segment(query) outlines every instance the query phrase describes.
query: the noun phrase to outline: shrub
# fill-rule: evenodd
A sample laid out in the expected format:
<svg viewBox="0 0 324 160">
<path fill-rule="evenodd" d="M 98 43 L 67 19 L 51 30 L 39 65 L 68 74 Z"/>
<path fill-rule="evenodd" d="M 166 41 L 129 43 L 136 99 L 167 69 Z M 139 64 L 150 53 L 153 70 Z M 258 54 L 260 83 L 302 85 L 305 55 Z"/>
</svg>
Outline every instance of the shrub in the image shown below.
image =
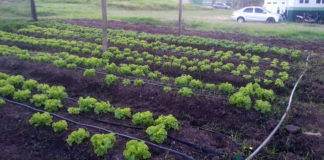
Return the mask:
<svg viewBox="0 0 324 160">
<path fill-rule="evenodd" d="M 193 96 L 193 92 L 190 88 L 184 87 L 182 87 L 178 92 L 179 95 L 189 98 Z"/>
<path fill-rule="evenodd" d="M 95 112 L 97 114 L 104 114 L 108 112 L 114 112 L 114 109 L 111 105 L 109 101 L 105 102 L 99 102 L 95 103 L 94 113 Z"/>
<path fill-rule="evenodd" d="M 167 137 L 167 131 L 165 129 L 165 125 L 163 124 L 158 124 L 160 125 L 152 126 L 151 126 L 146 129 L 146 133 L 150 136 L 150 140 L 155 142 L 159 144 L 162 144 Z"/>
<path fill-rule="evenodd" d="M 76 115 L 80 114 L 80 108 L 75 107 L 72 107 L 68 108 L 68 113 L 72 115 Z"/>
<path fill-rule="evenodd" d="M 145 82 L 144 81 L 140 79 L 136 79 L 135 81 L 134 79 L 134 85 L 137 86 L 141 86 L 145 84 Z"/>
<path fill-rule="evenodd" d="M 80 128 L 76 131 L 73 131 L 68 137 L 66 140 L 69 145 L 71 146 L 74 144 L 72 143 L 80 144 L 84 141 L 83 140 L 89 137 L 90 137 L 90 133 L 85 130 L 86 129 Z"/>
<path fill-rule="evenodd" d="M 2 99 L 0 99 L 0 108 L 5 105 L 6 102 Z"/>
<path fill-rule="evenodd" d="M 95 77 L 96 74 L 96 70 L 94 69 L 86 69 L 83 74 L 83 77 Z"/>
<path fill-rule="evenodd" d="M 229 94 L 230 94 L 234 93 L 235 89 L 231 83 L 225 82 L 227 83 L 223 83 L 219 84 L 218 89 L 220 91 L 225 92 Z"/>
<path fill-rule="evenodd" d="M 242 92 L 236 92 L 236 93 L 231 96 L 230 96 L 229 100 L 230 104 L 236 105 L 236 106 L 240 108 L 241 107 L 243 107 L 248 110 L 251 108 L 251 104 L 252 104 L 250 96 L 246 95 Z"/>
<path fill-rule="evenodd" d="M 64 120 L 60 120 L 60 121 L 52 123 L 52 127 L 55 133 L 56 132 L 60 132 L 66 130 L 68 130 L 68 125 L 66 121 Z"/>
<path fill-rule="evenodd" d="M 96 134 L 91 137 L 91 141 L 95 152 L 97 156 L 102 156 L 106 154 L 107 154 L 109 148 L 110 150 L 113 147 L 116 140 L 116 136 L 112 133 L 108 134 Z"/>
<path fill-rule="evenodd" d="M 254 106 L 254 109 L 259 112 L 264 113 L 270 112 L 271 110 L 271 105 L 268 101 L 256 100 L 256 102 Z"/>
<path fill-rule="evenodd" d="M 6 86 L 0 87 L 0 95 L 5 97 L 12 96 L 13 95 L 15 91 L 15 87 L 12 85 L 8 84 L 4 85 Z"/>
<path fill-rule="evenodd" d="M 36 107 L 40 107 L 46 103 L 44 102 L 48 99 L 47 95 L 43 94 L 35 94 L 35 96 L 34 94 L 30 100 L 30 102 L 34 104 Z"/>
<path fill-rule="evenodd" d="M 53 86 L 49 88 L 49 90 L 48 88 L 46 92 L 49 98 L 54 99 L 62 99 L 60 100 L 67 98 L 67 93 L 65 92 L 65 88 L 62 86 Z"/>
<path fill-rule="evenodd" d="M 85 98 L 81 97 L 80 97 L 78 101 L 79 107 L 81 112 L 88 112 L 92 110 L 95 106 L 95 105 L 97 102 L 98 101 L 94 98 L 88 96 L 88 97 Z"/>
<path fill-rule="evenodd" d="M 130 108 L 126 108 L 120 109 L 122 108 L 117 108 L 114 113 L 115 118 L 119 119 L 123 119 L 130 118 L 131 116 L 131 110 Z"/>
<path fill-rule="evenodd" d="M 136 160 L 149 159 L 151 156 L 151 152 L 150 154 L 148 146 L 143 142 L 144 141 L 140 142 L 136 140 L 131 140 L 126 143 L 126 148 L 123 152 L 124 158 L 127 160 Z"/>
<path fill-rule="evenodd" d="M 34 114 L 33 115 L 31 118 L 30 120 L 29 118 L 29 124 L 36 126 L 34 127 L 43 126 L 50 126 L 52 122 L 52 118 L 54 118 L 47 112 L 46 112 L 42 114 L 38 112 Z"/>
<path fill-rule="evenodd" d="M 47 84 L 38 84 L 37 87 L 37 91 L 42 93 L 46 93 L 49 88 L 50 90 L 50 86 Z"/>
<path fill-rule="evenodd" d="M 35 89 L 37 85 L 37 81 L 30 79 L 32 80 L 28 80 L 23 83 L 22 89 L 25 90 L 30 90 L 31 91 Z"/>
<path fill-rule="evenodd" d="M 44 104 L 45 108 L 44 106 L 44 109 L 49 112 L 54 112 L 59 110 L 57 109 L 63 108 L 63 105 L 61 104 L 61 100 L 57 99 L 47 99 Z"/>
<path fill-rule="evenodd" d="M 22 86 L 24 82 L 24 77 L 20 75 L 16 75 L 18 76 L 10 76 L 7 78 L 7 82 L 17 88 Z"/>
<path fill-rule="evenodd" d="M 30 97 L 31 96 L 31 92 L 28 90 L 19 90 L 15 92 L 14 93 L 13 99 L 18 101 L 23 102 L 27 101 Z"/>
<path fill-rule="evenodd" d="M 111 75 L 107 75 L 105 79 L 105 84 L 106 82 L 107 86 L 111 86 L 113 83 L 117 82 L 119 78 L 117 76 L 110 74 Z"/>
<path fill-rule="evenodd" d="M 149 111 L 145 111 L 147 112 L 139 112 L 133 115 L 132 118 L 132 123 L 136 125 L 148 126 L 154 123 L 154 121 L 152 113 Z"/>
<path fill-rule="evenodd" d="M 163 124 L 165 125 L 165 129 L 168 130 L 172 129 L 177 130 L 179 129 L 179 125 L 177 119 L 172 115 L 170 115 L 166 116 L 162 115 L 158 117 L 159 118 L 155 120 L 155 123 L 156 125 Z"/>
</svg>

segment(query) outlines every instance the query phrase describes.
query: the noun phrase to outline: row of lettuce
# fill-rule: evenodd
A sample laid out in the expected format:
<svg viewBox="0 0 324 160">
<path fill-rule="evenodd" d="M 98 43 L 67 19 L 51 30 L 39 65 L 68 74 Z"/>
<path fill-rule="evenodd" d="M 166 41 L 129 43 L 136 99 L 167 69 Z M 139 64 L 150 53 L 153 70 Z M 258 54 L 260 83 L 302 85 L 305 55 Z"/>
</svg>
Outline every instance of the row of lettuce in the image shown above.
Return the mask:
<svg viewBox="0 0 324 160">
<path fill-rule="evenodd" d="M 228 95 L 234 94 L 235 90 L 233 85 L 229 83 L 225 82 L 218 85 L 209 83 L 205 84 L 199 80 L 193 78 L 189 75 L 182 75 L 182 76 L 175 78 L 173 83 L 177 86 L 181 87 L 180 89 L 176 88 L 172 88 L 171 86 L 166 85 L 169 80 L 167 76 L 161 77 L 161 81 L 160 83 L 164 84 L 163 91 L 168 94 L 172 89 L 177 90 L 179 95 L 186 97 L 190 97 L 194 96 L 194 89 L 204 89 L 215 92 L 216 87 L 220 93 L 222 92 Z M 132 80 L 124 77 L 117 76 L 113 74 L 107 74 L 104 81 L 107 86 L 118 85 L 121 80 L 123 86 L 129 86 L 133 81 L 134 86 L 141 86 L 145 85 L 145 80 L 137 78 Z M 24 54 L 29 51 L 24 50 L 20 50 L 16 47 L 0 46 L 1 53 L 8 53 L 15 54 L 19 56 L 20 54 Z M 96 69 L 85 69 L 83 76 L 87 77 L 91 77 L 96 76 Z M 38 57 L 33 57 L 29 59 L 38 62 L 39 59 L 49 59 L 48 63 L 52 59 L 59 59 L 49 54 L 41 53 L 41 55 L 45 54 L 47 56 L 52 58 L 42 58 L 42 56 Z M 127 71 L 131 73 L 138 71 L 130 69 L 123 69 L 122 67 L 118 69 L 115 68 L 118 73 L 124 73 Z M 98 62 L 94 61 L 93 63 L 89 63 L 87 59 L 94 59 L 93 58 L 86 58 L 82 64 L 86 66 L 92 66 L 88 64 L 98 65 Z M 61 64 L 59 60 L 54 60 L 53 63 L 56 66 L 60 68 L 66 66 Z M 229 97 L 230 102 L 241 108 L 240 102 L 234 102 Z M 66 53 L 60 53 L 56 56 L 71 57 Z M 260 91 L 266 90 L 259 86 Z M 258 111 L 265 113 L 265 112 L 255 108 Z M 251 99 L 249 101 L 250 105 L 252 104 Z M 246 109 L 250 109 L 250 107 L 245 107 Z M 104 70 L 108 70 L 106 66 Z M 147 84 L 151 84 L 150 80 Z M 267 112 L 271 111 L 268 108 Z M 274 94 L 272 90 L 271 89 L 271 93 Z M 152 74 L 158 74 L 157 72 Z M 263 98 L 260 96 L 257 98 Z M 72 57 L 72 61 L 74 61 Z M 110 69 L 114 67 L 110 67 Z M 240 100 L 235 100 L 238 101 Z"/>
<path fill-rule="evenodd" d="M 290 66 L 288 62 L 282 61 L 279 68 L 278 66 L 279 60 L 274 58 L 270 65 L 274 69 L 267 69 L 263 74 L 259 73 L 260 69 L 258 65 L 260 57 L 256 56 L 251 57 L 253 64 L 249 70 L 248 65 L 243 63 L 236 66 L 232 63 L 224 63 L 221 61 L 217 61 L 211 62 L 208 58 L 201 61 L 197 59 L 189 60 L 185 57 L 180 58 L 164 56 L 162 57 L 153 55 L 146 52 L 139 53 L 126 48 L 122 51 L 115 47 L 110 47 L 108 52 L 93 54 L 91 56 L 101 57 L 102 61 L 108 63 L 109 61 L 116 60 L 123 62 L 122 67 L 129 65 L 124 63 L 134 63 L 138 65 L 144 65 L 149 68 L 152 66 L 160 66 L 172 69 L 177 69 L 185 74 L 189 74 L 197 72 L 200 74 L 208 74 L 213 73 L 217 74 L 227 72 L 235 76 L 242 77 L 248 82 L 253 81 L 259 82 L 262 81 L 266 85 L 271 85 L 277 81 L 276 85 L 280 87 L 285 87 L 282 84 L 288 79 L 283 77 L 287 77 Z M 74 46 L 86 46 L 88 50 L 96 48 L 100 50 L 101 46 L 95 44 L 79 41 L 70 41 L 51 39 L 36 38 L 4 32 L 0 32 L 0 40 L 6 42 L 21 43 L 40 47 L 44 46 L 57 49 L 58 48 L 72 50 L 72 53 L 79 53 L 80 49 L 73 50 Z M 232 56 L 233 52 L 219 52 L 219 56 L 225 57 Z M 66 61 L 60 59 L 59 63 L 63 65 L 67 63 Z M 131 73 L 143 75 L 145 74 L 139 70 L 139 72 L 133 72 Z M 75 67 L 72 63 L 69 67 Z M 113 62 L 110 65 L 116 66 Z M 265 74 L 266 78 L 261 79 Z M 76 61 L 73 63 L 77 63 L 80 61 Z M 155 76 L 155 73 L 150 75 Z M 101 61 L 95 60 L 99 63 Z"/>
<path fill-rule="evenodd" d="M 0 72 L 0 95 L 21 102 L 29 102 L 38 108 L 43 107 L 46 112 L 42 114 L 40 113 L 35 113 L 28 122 L 36 127 L 43 126 L 52 126 L 55 133 L 65 131 L 68 129 L 68 123 L 64 120 L 53 122 L 52 117 L 48 112 L 55 112 L 63 108 L 62 101 L 68 97 L 63 86 L 49 86 L 48 84 L 40 83 L 32 79 L 26 80 L 22 75 L 12 76 Z M 132 115 L 130 108 L 114 108 L 109 101 L 99 101 L 95 98 L 89 97 L 84 98 L 80 97 L 78 101 L 78 107 L 70 107 L 66 109 L 70 115 L 77 115 L 81 113 L 93 112 L 96 114 L 102 114 L 113 113 L 116 119 L 124 119 L 132 118 L 132 123 L 138 126 L 147 127 L 146 132 L 150 137 L 150 140 L 159 144 L 163 143 L 167 137 L 167 132 L 172 129 L 177 131 L 179 128 L 178 120 L 172 115 L 166 115 L 168 116 L 160 115 L 155 121 L 153 115 L 150 111 L 136 113 Z M 93 145 L 95 153 L 99 156 L 105 155 L 109 149 L 113 146 L 116 139 L 114 134 L 96 134 L 92 136 L 91 141 Z M 72 146 L 73 143 L 79 144 L 90 135 L 84 129 L 80 129 L 77 131 L 72 132 L 66 140 L 68 144 Z M 126 146 L 124 153 L 125 158 L 127 159 L 138 154 L 136 149 L 134 150 L 128 151 Z M 5 101 L 1 99 L 0 102 L 0 106 L 4 106 Z M 134 144 L 134 141 L 130 142 Z"/>
<path fill-rule="evenodd" d="M 222 48 L 228 50 L 232 50 L 234 49 L 240 52 L 259 54 L 272 53 L 276 55 L 282 56 L 286 55 L 292 58 L 299 58 L 302 52 L 299 50 L 285 48 L 269 47 L 261 44 L 249 43 L 240 43 L 227 40 L 218 40 L 209 38 L 205 38 L 196 36 L 185 36 L 163 35 L 152 34 L 143 32 L 141 33 L 125 30 L 117 30 L 109 29 L 108 32 L 108 37 L 126 38 L 130 40 L 135 40 L 139 41 L 144 40 L 146 41 L 142 41 L 145 46 L 150 47 L 159 47 L 163 44 L 161 49 L 169 49 L 163 46 L 172 46 L 172 48 L 177 48 L 176 44 L 177 45 L 189 46 L 189 48 L 185 47 L 179 46 L 178 51 L 182 51 L 194 54 L 204 53 L 208 52 L 207 51 L 195 49 L 190 47 L 191 46 L 201 46 L 204 48 Z M 76 25 L 65 24 L 61 23 L 49 22 L 38 22 L 26 27 L 20 30 L 21 33 L 26 33 L 31 31 L 35 31 L 39 33 L 42 33 L 47 36 L 58 36 L 62 38 L 83 38 L 88 40 L 92 40 L 94 39 L 99 42 L 101 41 L 102 33 L 100 29 L 84 27 Z M 150 46 L 150 44 L 145 44 L 148 42 L 152 42 L 153 46 Z M 47 30 L 43 30 L 40 28 L 50 28 Z M 158 45 L 154 45 L 155 42 Z"/>
</svg>

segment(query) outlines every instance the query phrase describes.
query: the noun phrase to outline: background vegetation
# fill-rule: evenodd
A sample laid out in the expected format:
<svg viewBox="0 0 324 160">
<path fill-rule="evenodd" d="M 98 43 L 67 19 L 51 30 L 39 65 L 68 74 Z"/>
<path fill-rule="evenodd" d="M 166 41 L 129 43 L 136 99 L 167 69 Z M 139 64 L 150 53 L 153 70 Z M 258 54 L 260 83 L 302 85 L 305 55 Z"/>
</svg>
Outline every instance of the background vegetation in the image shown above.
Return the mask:
<svg viewBox="0 0 324 160">
<path fill-rule="evenodd" d="M 212 31 L 217 31 L 233 33 L 242 33 L 255 36 L 274 36 L 291 39 L 300 40 L 324 40 L 324 29 L 323 25 L 311 24 L 282 23 L 278 24 L 254 23 L 249 23 L 239 24 L 231 20 L 231 15 L 234 10 L 225 10 L 205 8 L 186 3 L 184 4 L 183 19 L 186 29 L 194 29 Z M 159 25 L 164 25 L 172 27 L 176 27 L 178 17 L 178 13 L 177 9 L 178 5 L 177 0 L 107 0 L 108 14 L 108 18 L 112 20 L 119 20 L 134 23 L 139 23 Z M 100 1 L 94 0 L 36 0 L 37 11 L 39 18 L 63 18 L 67 19 L 78 18 L 88 18 L 101 19 L 100 5 Z M 29 0 L 8 0 L 2 1 L 0 0 L 0 22 L 21 21 L 31 20 Z M 258 1 L 252 0 L 245 2 L 249 4 L 254 3 L 258 3 Z M 235 0 L 232 2 L 236 4 Z"/>
</svg>

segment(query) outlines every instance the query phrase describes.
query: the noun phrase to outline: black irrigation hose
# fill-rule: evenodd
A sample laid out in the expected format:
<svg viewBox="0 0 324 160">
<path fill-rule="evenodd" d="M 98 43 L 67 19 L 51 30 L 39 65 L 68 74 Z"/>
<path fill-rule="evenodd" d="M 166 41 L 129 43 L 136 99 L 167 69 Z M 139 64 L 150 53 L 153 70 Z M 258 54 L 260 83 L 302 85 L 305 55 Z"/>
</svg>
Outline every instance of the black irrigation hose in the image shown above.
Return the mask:
<svg viewBox="0 0 324 160">
<path fill-rule="evenodd" d="M 168 138 L 175 141 L 185 144 L 193 148 L 198 149 L 206 153 L 208 153 L 221 157 L 225 154 L 220 153 L 205 147 L 196 145 L 182 140 L 176 138 L 169 135 L 168 134 Z"/>
<path fill-rule="evenodd" d="M 307 57 L 304 70 L 303 71 L 295 84 L 290 96 L 289 100 L 288 105 L 285 112 L 281 118 L 279 122 L 276 126 L 268 136 L 259 146 L 255 151 L 246 158 L 246 160 L 250 160 L 259 153 L 264 146 L 269 142 L 274 135 L 279 129 L 281 125 L 284 121 L 291 107 L 292 100 L 296 89 L 300 81 L 303 77 L 307 70 L 308 66 L 308 65 L 310 54 Z"/>
<path fill-rule="evenodd" d="M 220 153 L 206 147 L 201 146 L 190 143 L 177 138 L 173 137 L 169 135 L 168 136 L 169 140 L 170 139 L 186 145 L 193 148 L 198 149 L 206 153 L 209 153 L 220 157 L 224 155 L 225 154 Z M 108 124 L 112 125 L 119 126 L 127 128 L 138 129 L 146 129 L 143 127 L 136 127 L 122 124 L 109 122 L 93 118 L 89 116 L 84 115 L 80 115 L 83 116 L 94 121 L 96 121 L 101 123 Z M 68 97 L 67 99 L 71 100 L 76 102 L 78 100 L 73 98 Z"/>
<path fill-rule="evenodd" d="M 190 156 L 172 149 L 162 146 L 155 144 L 151 142 L 147 141 L 134 137 L 130 136 L 120 133 L 114 132 L 110 130 L 100 127 L 93 125 L 82 123 L 69 119 L 57 114 L 49 112 L 49 114 L 53 116 L 58 118 L 63 119 L 71 123 L 82 126 L 96 129 L 104 131 L 109 133 L 113 133 L 118 136 L 130 139 L 132 139 L 145 142 L 147 144 L 160 149 L 165 150 L 183 157 L 186 159 L 190 160 L 194 160 L 194 158 Z M 0 96 L 0 98 L 10 103 L 22 106 L 30 109 L 36 112 L 42 112 L 42 113 L 46 112 L 46 111 L 35 108 L 25 104 L 9 100 L 5 98 Z"/>
</svg>

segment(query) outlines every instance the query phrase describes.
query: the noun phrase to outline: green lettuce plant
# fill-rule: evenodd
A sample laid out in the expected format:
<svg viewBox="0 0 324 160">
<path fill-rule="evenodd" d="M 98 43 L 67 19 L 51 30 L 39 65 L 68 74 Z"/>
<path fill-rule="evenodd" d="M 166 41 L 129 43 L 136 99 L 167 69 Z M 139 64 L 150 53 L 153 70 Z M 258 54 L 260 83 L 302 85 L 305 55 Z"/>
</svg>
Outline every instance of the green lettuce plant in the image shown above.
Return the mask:
<svg viewBox="0 0 324 160">
<path fill-rule="evenodd" d="M 163 124 L 158 124 L 160 125 L 152 126 L 151 126 L 146 129 L 146 133 L 150 136 L 150 140 L 155 142 L 159 144 L 162 144 L 167 137 L 167 131 L 165 129 L 165 125 Z"/>
<path fill-rule="evenodd" d="M 33 115 L 29 120 L 29 124 L 36 126 L 34 127 L 45 126 L 50 126 L 52 122 L 52 118 L 54 118 L 47 112 L 45 112 L 41 114 L 41 113 L 38 112 L 34 114 Z"/>
<path fill-rule="evenodd" d="M 13 99 L 21 102 L 25 102 L 30 98 L 31 94 L 32 93 L 28 90 L 19 90 L 15 92 L 14 93 Z"/>
<path fill-rule="evenodd" d="M 132 118 L 132 123 L 136 125 L 148 126 L 153 124 L 154 122 L 153 116 L 151 112 L 149 111 L 145 111 L 147 112 L 139 112 L 133 115 Z"/>
<path fill-rule="evenodd" d="M 165 128 L 167 131 L 171 129 L 176 130 L 180 129 L 179 128 L 179 124 L 178 121 L 174 116 L 170 114 L 171 115 L 166 116 L 162 115 L 159 116 L 158 119 L 155 120 L 155 123 L 156 125 L 163 124 L 165 125 Z"/>
<path fill-rule="evenodd" d="M 47 99 L 46 101 L 45 99 L 44 105 L 44 109 L 49 112 L 54 112 L 59 110 L 59 109 L 63 108 L 63 105 L 61 104 L 61 100 L 57 99 Z"/>
<path fill-rule="evenodd" d="M 52 127 L 55 133 L 56 132 L 61 132 L 67 130 L 68 130 L 68 122 L 67 124 L 66 120 L 61 120 L 57 122 L 53 122 L 52 125 Z"/>
<path fill-rule="evenodd" d="M 34 94 L 30 100 L 30 102 L 34 104 L 36 107 L 40 107 L 46 103 L 44 102 L 48 99 L 47 95 L 43 94 L 35 94 L 35 96 Z"/>
<path fill-rule="evenodd" d="M 71 146 L 74 144 L 72 143 L 80 144 L 84 141 L 83 140 L 90 137 L 90 133 L 84 129 L 83 128 L 79 128 L 77 131 L 73 131 L 68 137 L 66 140 L 69 145 Z"/>
<path fill-rule="evenodd" d="M 130 118 L 131 116 L 131 109 L 129 108 L 122 108 L 124 109 L 120 108 L 119 108 L 115 109 L 115 110 L 114 114 L 115 118 L 119 119 L 123 119 Z"/>
<path fill-rule="evenodd" d="M 116 140 L 116 138 L 115 134 L 111 133 L 109 134 L 96 134 L 92 136 L 90 140 L 94 149 L 94 153 L 95 152 L 97 156 L 103 156 L 107 153 L 109 149 L 113 148 L 114 144 Z"/>
<path fill-rule="evenodd" d="M 150 154 L 149 149 L 147 145 L 142 141 L 140 142 L 136 140 L 131 140 L 126 143 L 126 148 L 123 152 L 123 155 L 126 160 L 136 160 L 149 159 L 151 156 L 151 152 Z"/>
</svg>

